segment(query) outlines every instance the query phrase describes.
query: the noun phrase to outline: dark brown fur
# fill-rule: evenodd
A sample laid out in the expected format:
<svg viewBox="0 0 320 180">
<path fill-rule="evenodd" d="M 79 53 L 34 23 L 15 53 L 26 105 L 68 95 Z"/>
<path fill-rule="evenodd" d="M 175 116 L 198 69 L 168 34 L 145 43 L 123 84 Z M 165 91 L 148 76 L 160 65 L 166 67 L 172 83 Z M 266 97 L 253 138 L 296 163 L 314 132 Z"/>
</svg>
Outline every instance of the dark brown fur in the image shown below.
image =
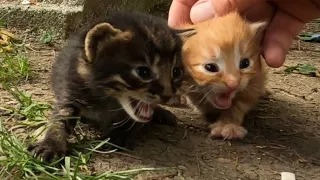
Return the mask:
<svg viewBox="0 0 320 180">
<path fill-rule="evenodd" d="M 181 85 L 181 78 L 176 75 L 179 71 L 184 72 L 181 57 L 182 42 L 176 31 L 167 27 L 167 22 L 162 19 L 141 13 L 126 13 L 122 12 L 113 14 L 87 27 L 70 39 L 54 63 L 52 75 L 52 85 L 56 98 L 56 102 L 51 124 L 43 140 L 29 147 L 29 150 L 48 161 L 55 157 L 65 156 L 67 149 L 67 138 L 72 131 L 77 121 L 69 117 L 81 117 L 82 121 L 96 126 L 103 133 L 104 137 L 109 137 L 119 145 L 127 145 L 128 137 L 132 137 L 131 131 L 126 131 L 134 127 L 139 127 L 144 123 L 136 123 L 123 108 L 119 99 L 129 96 L 145 99 L 151 99 L 150 103 L 155 105 L 166 102 L 176 94 Z M 164 123 L 175 124 L 175 117 L 168 111 L 155 106 L 152 120 Z M 146 66 L 156 72 L 148 81 L 142 80 L 134 75 L 132 70 L 141 65 Z"/>
</svg>

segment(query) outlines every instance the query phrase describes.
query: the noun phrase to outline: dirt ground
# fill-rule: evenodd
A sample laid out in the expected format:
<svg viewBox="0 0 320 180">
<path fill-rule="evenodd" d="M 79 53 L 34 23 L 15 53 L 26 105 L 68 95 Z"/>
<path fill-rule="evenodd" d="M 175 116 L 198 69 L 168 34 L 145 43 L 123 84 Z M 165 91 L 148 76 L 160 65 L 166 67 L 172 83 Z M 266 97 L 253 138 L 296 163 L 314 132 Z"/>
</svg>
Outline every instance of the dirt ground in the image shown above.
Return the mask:
<svg viewBox="0 0 320 180">
<path fill-rule="evenodd" d="M 198 112 L 191 109 L 180 109 L 176 108 L 172 110 L 180 120 L 178 127 L 157 126 L 150 131 L 139 141 L 132 156 L 116 155 L 105 155 L 95 154 L 91 162 L 91 171 L 103 172 L 111 169 L 118 170 L 140 167 L 178 167 L 182 170 L 173 174 L 163 174 L 154 179 L 221 180 L 271 180 L 280 179 L 280 173 L 286 171 L 295 173 L 298 180 L 320 180 L 320 100 L 320 78 L 306 76 L 298 74 L 284 74 L 284 68 L 270 69 L 269 81 L 268 86 L 273 92 L 269 97 L 262 99 L 255 109 L 247 116 L 245 126 L 249 132 L 248 136 L 242 141 L 223 141 L 219 139 L 208 139 L 207 124 L 201 118 Z M 19 85 L 20 89 L 24 90 L 40 101 L 53 102 L 53 95 L 49 83 L 49 76 L 53 59 L 57 52 L 55 48 L 39 46 L 32 43 L 34 51 L 28 51 L 35 76 L 30 82 Z M 295 41 L 285 63 L 286 66 L 295 65 L 299 63 L 312 63 L 320 69 L 320 44 L 315 44 Z M 0 89 L 0 104 L 16 104 L 12 97 Z M 315 32 L 320 30 L 318 25 L 309 24 L 306 30 Z M 147 175 L 141 178 L 146 179 Z"/>
</svg>

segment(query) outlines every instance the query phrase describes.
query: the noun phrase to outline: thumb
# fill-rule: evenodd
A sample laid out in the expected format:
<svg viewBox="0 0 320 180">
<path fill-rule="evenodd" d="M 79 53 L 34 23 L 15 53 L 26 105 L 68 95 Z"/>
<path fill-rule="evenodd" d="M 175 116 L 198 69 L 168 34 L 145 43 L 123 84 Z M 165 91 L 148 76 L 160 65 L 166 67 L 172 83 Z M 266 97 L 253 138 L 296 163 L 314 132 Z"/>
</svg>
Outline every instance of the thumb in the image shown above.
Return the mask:
<svg viewBox="0 0 320 180">
<path fill-rule="evenodd" d="M 240 11 L 240 13 L 247 11 L 249 9 L 259 3 L 266 1 L 267 0 L 198 0 L 192 7 L 190 13 L 190 18 L 193 24 L 194 23 L 200 22 L 214 17 L 217 16 L 221 16 L 225 14 L 235 10 Z"/>
<path fill-rule="evenodd" d="M 212 3 L 212 0 L 199 0 L 193 5 L 190 11 L 190 18 L 192 22 L 192 23 L 196 23 L 204 21 L 214 17 L 215 15 Z"/>
</svg>

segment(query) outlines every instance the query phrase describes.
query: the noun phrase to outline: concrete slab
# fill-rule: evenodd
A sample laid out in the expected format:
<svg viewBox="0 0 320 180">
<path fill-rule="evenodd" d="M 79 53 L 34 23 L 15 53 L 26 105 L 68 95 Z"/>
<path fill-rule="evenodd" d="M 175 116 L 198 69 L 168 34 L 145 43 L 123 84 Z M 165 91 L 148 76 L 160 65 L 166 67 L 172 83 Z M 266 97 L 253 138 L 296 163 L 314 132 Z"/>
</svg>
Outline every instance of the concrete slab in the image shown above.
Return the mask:
<svg viewBox="0 0 320 180">
<path fill-rule="evenodd" d="M 37 2 L 43 4 L 49 4 L 64 5 L 68 5 L 72 6 L 74 5 L 76 6 L 83 5 L 85 0 L 28 0 L 30 1 Z M 0 3 L 4 3 L 4 4 L 8 3 L 13 4 L 22 4 L 20 3 L 24 0 L 0 0 Z"/>
<path fill-rule="evenodd" d="M 126 10 L 135 10 L 163 16 L 165 18 L 172 0 L 37 0 L 40 2 L 40 6 L 30 5 L 22 5 L 20 4 L 22 0 L 5 0 L 0 6 L 0 16 L 1 20 L 7 23 L 9 28 L 15 28 L 22 31 L 28 29 L 32 31 L 35 35 L 40 36 L 43 31 L 50 32 L 57 39 L 63 39 L 68 38 L 69 34 L 80 28 L 85 23 L 93 21 L 96 17 L 104 15 L 111 11 Z"/>
<path fill-rule="evenodd" d="M 105 15 L 109 12 L 115 11 L 128 10 L 134 10 L 144 12 L 148 12 L 148 13 L 160 15 L 157 8 L 160 5 L 168 7 L 168 4 L 171 4 L 172 0 L 86 0 L 84 3 L 82 24 L 83 23 L 89 22 L 91 21 L 97 17 Z M 164 11 L 168 12 L 168 8 Z"/>
<path fill-rule="evenodd" d="M 85 0 L 39 0 L 37 1 L 43 4 L 57 4 L 69 6 L 79 6 L 83 5 Z"/>
<path fill-rule="evenodd" d="M 68 36 L 68 32 L 72 29 L 72 25 L 76 22 L 80 21 L 82 16 L 83 8 L 82 6 L 75 6 L 71 8 L 65 6 L 53 5 L 54 4 L 46 5 L 40 5 L 42 7 L 21 5 L 3 4 L 0 8 L 0 13 L 1 21 L 6 22 L 9 28 L 15 28 L 22 31 L 27 29 L 39 36 L 41 35 L 43 31 L 49 32 L 56 37 L 63 39 Z"/>
</svg>

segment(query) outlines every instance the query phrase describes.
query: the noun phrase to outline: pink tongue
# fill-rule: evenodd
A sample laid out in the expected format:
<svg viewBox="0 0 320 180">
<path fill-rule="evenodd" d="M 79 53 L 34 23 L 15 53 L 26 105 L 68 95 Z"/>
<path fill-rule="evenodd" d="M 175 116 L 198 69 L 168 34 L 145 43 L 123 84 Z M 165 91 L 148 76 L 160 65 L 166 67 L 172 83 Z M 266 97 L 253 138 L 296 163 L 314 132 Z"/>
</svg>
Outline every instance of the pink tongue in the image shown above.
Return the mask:
<svg viewBox="0 0 320 180">
<path fill-rule="evenodd" d="M 151 118 L 152 114 L 153 114 L 153 110 L 152 109 L 149 105 L 145 104 L 141 104 L 141 109 L 139 113 L 140 117 L 146 118 L 147 119 Z"/>
<path fill-rule="evenodd" d="M 230 107 L 232 102 L 231 98 L 232 92 L 232 91 L 228 92 L 219 94 L 216 95 L 214 99 L 214 103 L 217 104 L 215 105 L 222 109 L 226 109 Z"/>
</svg>

